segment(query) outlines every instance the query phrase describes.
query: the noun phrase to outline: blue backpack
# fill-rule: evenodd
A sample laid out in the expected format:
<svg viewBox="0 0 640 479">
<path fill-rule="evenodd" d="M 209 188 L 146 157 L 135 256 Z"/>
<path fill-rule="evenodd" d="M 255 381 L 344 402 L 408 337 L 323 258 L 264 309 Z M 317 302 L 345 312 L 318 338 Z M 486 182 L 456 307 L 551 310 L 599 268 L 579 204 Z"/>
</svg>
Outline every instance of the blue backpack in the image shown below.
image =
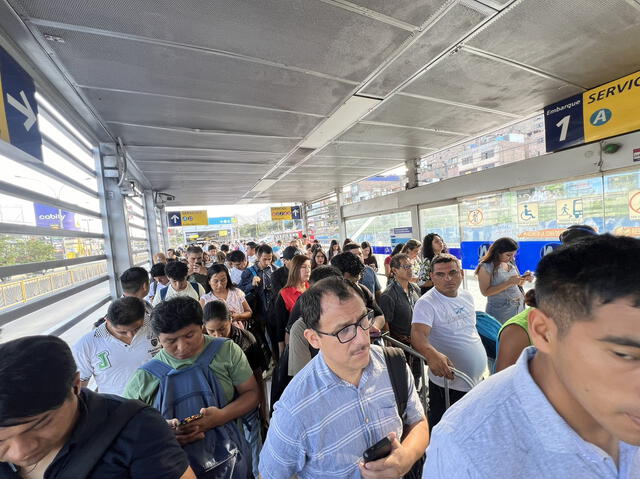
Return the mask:
<svg viewBox="0 0 640 479">
<path fill-rule="evenodd" d="M 153 406 L 167 419 L 176 418 L 180 420 L 199 413 L 201 408 L 212 406 L 219 408 L 225 407 L 227 403 L 222 387 L 211 369 L 210 364 L 226 340 L 226 338 L 214 338 L 192 365 L 177 370 L 156 358 L 140 367 L 160 380 L 160 384 Z M 189 458 L 189 462 L 198 478 L 233 479 L 246 479 L 249 473 L 251 457 L 243 435 L 234 420 L 206 432 L 204 439 L 182 446 Z"/>
<path fill-rule="evenodd" d="M 476 328 L 479 334 L 486 352 L 489 363 L 490 370 L 493 372 L 497 354 L 498 334 L 502 325 L 501 323 L 492 316 L 482 311 L 476 311 Z"/>
</svg>

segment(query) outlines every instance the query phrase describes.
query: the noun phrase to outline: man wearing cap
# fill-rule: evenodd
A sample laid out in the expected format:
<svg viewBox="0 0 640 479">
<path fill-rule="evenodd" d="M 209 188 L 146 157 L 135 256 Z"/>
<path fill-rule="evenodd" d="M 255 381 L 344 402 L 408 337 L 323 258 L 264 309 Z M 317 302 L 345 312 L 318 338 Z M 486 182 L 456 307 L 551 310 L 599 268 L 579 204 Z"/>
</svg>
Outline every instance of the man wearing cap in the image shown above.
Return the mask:
<svg viewBox="0 0 640 479">
<path fill-rule="evenodd" d="M 196 479 L 186 456 L 166 422 L 156 410 L 141 403 L 109 395 L 102 395 L 80 387 L 80 378 L 70 349 L 65 342 L 55 336 L 30 336 L 0 344 L 0 465 L 0 478 L 113 478 Z"/>
<path fill-rule="evenodd" d="M 273 297 L 277 298 L 279 292 L 284 286 L 287 283 L 289 272 L 288 266 L 295 255 L 302 254 L 302 253 L 297 247 L 289 246 L 284 249 L 282 254 L 283 266 L 276 270 L 271 277 L 272 279 Z"/>
</svg>

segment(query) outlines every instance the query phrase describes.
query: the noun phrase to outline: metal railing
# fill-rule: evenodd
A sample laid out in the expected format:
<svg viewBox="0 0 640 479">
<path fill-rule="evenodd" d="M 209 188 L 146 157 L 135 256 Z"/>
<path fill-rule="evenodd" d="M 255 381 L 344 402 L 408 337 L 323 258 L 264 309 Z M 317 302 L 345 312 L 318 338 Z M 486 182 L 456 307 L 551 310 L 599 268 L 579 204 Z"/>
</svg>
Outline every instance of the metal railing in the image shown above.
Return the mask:
<svg viewBox="0 0 640 479">
<path fill-rule="evenodd" d="M 418 359 L 419 363 L 419 376 L 422 383 L 415 385 L 417 391 L 425 412 L 428 411 L 429 402 L 428 393 L 428 385 L 425 376 L 425 365 L 427 361 L 425 357 L 412 348 L 390 336 L 388 332 L 382 334 L 381 338 L 392 346 L 400 348 L 406 353 Z M 455 377 L 459 378 L 469 385 L 470 388 L 476 387 L 477 383 L 465 373 L 452 367 L 452 371 Z M 446 410 L 450 407 L 449 380 L 444 377 L 445 401 Z"/>
<path fill-rule="evenodd" d="M 101 262 L 69 268 L 69 269 L 31 278 L 0 284 L 0 310 L 28 302 L 34 299 L 53 292 L 58 291 L 99 276 L 105 275 L 107 271 L 107 265 L 105 260 Z"/>
</svg>

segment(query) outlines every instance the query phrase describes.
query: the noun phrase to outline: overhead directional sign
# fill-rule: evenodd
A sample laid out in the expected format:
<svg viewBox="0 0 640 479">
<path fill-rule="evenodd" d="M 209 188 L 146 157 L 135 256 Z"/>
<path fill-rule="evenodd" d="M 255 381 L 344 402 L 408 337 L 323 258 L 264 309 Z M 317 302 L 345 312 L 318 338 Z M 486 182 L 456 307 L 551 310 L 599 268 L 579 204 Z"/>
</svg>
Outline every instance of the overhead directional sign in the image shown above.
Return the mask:
<svg viewBox="0 0 640 479">
<path fill-rule="evenodd" d="M 547 152 L 555 151 L 586 142 L 590 142 L 635 131 L 640 129 L 640 116 L 638 112 L 640 108 L 640 71 L 600 86 L 545 107 L 545 131 Z"/>
<path fill-rule="evenodd" d="M 206 210 L 190 210 L 188 211 L 181 211 L 181 217 L 182 226 L 208 225 L 208 219 Z"/>
<path fill-rule="evenodd" d="M 271 213 L 272 221 L 285 220 L 294 220 L 301 219 L 301 213 L 300 206 L 288 206 L 286 207 L 271 207 Z"/>
<path fill-rule="evenodd" d="M 208 220 L 208 225 L 229 225 L 236 224 L 237 222 L 237 218 L 235 217 L 209 217 Z"/>
<path fill-rule="evenodd" d="M 182 219 L 181 212 L 179 211 L 175 211 L 171 212 L 167 213 L 168 222 L 170 227 L 177 227 L 182 226 Z"/>
<path fill-rule="evenodd" d="M 33 80 L 21 66 L 4 50 L 0 47 L 0 90 L 2 94 L 0 98 L 0 139 L 12 144 L 34 157 L 42 160 L 42 138 L 38 127 L 37 116 L 38 111 L 35 96 L 35 86 Z"/>
</svg>

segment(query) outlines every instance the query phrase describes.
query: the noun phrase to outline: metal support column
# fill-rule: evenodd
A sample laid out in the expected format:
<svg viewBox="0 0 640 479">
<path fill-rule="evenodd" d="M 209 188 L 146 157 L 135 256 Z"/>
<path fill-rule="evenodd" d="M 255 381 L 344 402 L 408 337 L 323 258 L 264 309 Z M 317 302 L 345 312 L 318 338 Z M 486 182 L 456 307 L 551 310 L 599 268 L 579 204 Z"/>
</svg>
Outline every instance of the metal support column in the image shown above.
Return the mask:
<svg viewBox="0 0 640 479">
<path fill-rule="evenodd" d="M 308 205 L 307 202 L 303 202 L 300 206 L 301 211 L 302 215 L 302 226 L 303 234 L 307 234 L 307 237 L 310 237 L 308 229 L 307 213 L 307 209 Z"/>
<path fill-rule="evenodd" d="M 100 202 L 105 238 L 105 251 L 107 258 L 110 288 L 112 297 L 116 298 L 122 295 L 122 290 L 119 279 L 120 275 L 131 266 L 131 247 L 127 231 L 127 218 L 125 214 L 124 198 L 118 185 L 118 177 L 119 173 L 115 144 L 101 143 L 96 155 L 96 171 L 98 176 L 99 194 L 105 200 Z"/>
<path fill-rule="evenodd" d="M 417 205 L 413 205 L 410 210 L 411 218 L 412 233 L 412 237 L 421 242 L 421 234 L 419 214 L 419 209 Z"/>
<path fill-rule="evenodd" d="M 335 188 L 336 200 L 336 206 L 338 226 L 339 239 L 338 240 L 341 246 L 347 236 L 346 231 L 346 225 L 342 213 L 341 194 L 342 188 Z"/>
<path fill-rule="evenodd" d="M 412 189 L 418 186 L 418 172 L 417 159 L 405 160 L 407 182 L 406 189 Z"/>
<path fill-rule="evenodd" d="M 166 208 L 162 208 L 159 213 L 160 214 L 162 234 L 164 239 L 165 250 L 173 247 L 169 243 L 168 228 L 167 213 Z M 166 251 L 163 252 L 166 254 Z"/>
<path fill-rule="evenodd" d="M 151 264 L 153 264 L 153 256 L 160 251 L 159 241 L 157 229 L 157 223 L 156 210 L 153 191 L 149 190 L 145 190 L 144 195 L 145 215 L 149 249 L 151 257 Z"/>
</svg>

